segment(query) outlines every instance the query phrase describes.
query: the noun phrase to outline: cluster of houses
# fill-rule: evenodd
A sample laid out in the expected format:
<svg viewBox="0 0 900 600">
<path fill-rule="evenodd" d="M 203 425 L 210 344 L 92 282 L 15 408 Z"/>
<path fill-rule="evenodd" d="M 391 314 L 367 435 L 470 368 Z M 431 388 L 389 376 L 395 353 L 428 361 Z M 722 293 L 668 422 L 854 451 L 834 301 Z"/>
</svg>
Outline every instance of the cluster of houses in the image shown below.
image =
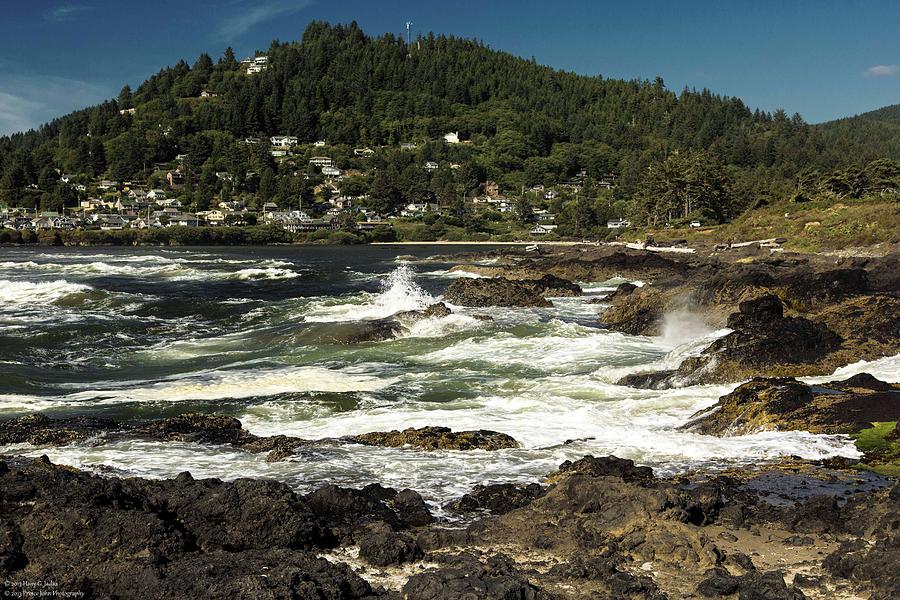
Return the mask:
<svg viewBox="0 0 900 600">
<path fill-rule="evenodd" d="M 249 75 L 260 73 L 268 68 L 268 56 L 263 55 L 242 60 L 240 64 L 242 69 Z"/>
</svg>

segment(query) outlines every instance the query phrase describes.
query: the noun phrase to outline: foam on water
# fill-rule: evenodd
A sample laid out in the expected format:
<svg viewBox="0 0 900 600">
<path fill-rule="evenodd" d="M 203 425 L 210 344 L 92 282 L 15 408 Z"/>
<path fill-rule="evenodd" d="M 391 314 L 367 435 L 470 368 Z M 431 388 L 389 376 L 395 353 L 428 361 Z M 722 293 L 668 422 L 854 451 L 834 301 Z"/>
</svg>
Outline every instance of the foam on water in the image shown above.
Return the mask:
<svg viewBox="0 0 900 600">
<path fill-rule="evenodd" d="M 381 292 L 376 294 L 362 293 L 349 298 L 326 300 L 315 304 L 305 316 L 305 320 L 311 322 L 329 322 L 367 320 L 386 318 L 403 311 L 420 310 L 435 302 L 433 297 L 415 283 L 415 273 L 409 265 L 402 264 L 383 279 Z"/>
<path fill-rule="evenodd" d="M 10 395 L 0 396 L 0 410 L 4 411 L 58 408 L 82 404 L 91 406 L 127 403 L 166 403 L 196 400 L 215 400 L 263 397 L 289 393 L 316 392 L 346 392 L 379 390 L 392 384 L 394 380 L 374 375 L 353 373 L 313 366 L 286 366 L 278 368 L 232 369 L 195 372 L 166 378 L 154 382 L 136 381 L 98 383 L 91 389 L 55 396 L 28 396 Z M 82 386 L 73 384 L 56 386 L 60 388 Z"/>
<path fill-rule="evenodd" d="M 450 317 L 415 321 L 402 339 L 373 344 L 318 347 L 314 339 L 334 323 L 376 319 L 426 307 L 437 299 L 417 284 L 411 265 L 403 264 L 387 276 L 361 272 L 341 265 L 335 273 L 341 282 L 381 278 L 381 291 L 296 298 L 301 263 L 228 254 L 160 249 L 150 255 L 49 253 L 0 264 L 11 280 L 0 281 L 0 306 L 9 306 L 17 316 L 33 304 L 38 315 L 54 304 L 54 319 L 65 324 L 71 315 L 125 319 L 118 296 L 128 292 L 96 290 L 98 277 L 126 277 L 162 285 L 185 278 L 242 281 L 267 280 L 279 298 L 244 297 L 230 285 L 227 297 L 211 297 L 223 312 L 197 319 L 194 314 L 134 318 L 160 332 L 145 338 L 141 331 L 102 331 L 102 341 L 114 350 L 76 348 L 67 369 L 17 395 L 0 387 L 0 413 L 9 414 L 39 410 L 118 411 L 117 404 L 136 416 L 159 416 L 158 404 L 181 403 L 185 410 L 196 410 L 193 401 L 239 417 L 247 430 L 260 435 L 288 434 L 313 439 L 440 424 L 457 430 L 492 429 L 513 435 L 523 447 L 495 452 L 430 452 L 340 444 L 303 449 L 293 462 L 265 463 L 265 455 L 199 444 L 100 439 L 62 448 L 4 447 L 0 450 L 49 455 L 53 461 L 89 468 L 103 465 L 141 476 L 168 477 L 189 469 L 196 477 L 273 477 L 306 491 L 328 482 L 357 487 L 373 481 L 420 490 L 432 501 L 441 502 L 469 491 L 476 483 L 537 480 L 564 461 L 588 454 L 616 454 L 669 474 L 686 468 L 748 464 L 792 454 L 814 459 L 838 455 L 858 456 L 850 438 L 794 432 L 767 432 L 735 437 L 705 436 L 678 430 L 693 414 L 711 406 L 736 385 L 695 386 L 664 391 L 618 387 L 614 382 L 630 372 L 673 368 L 729 330 L 711 331 L 687 311 L 668 316 L 660 337 L 630 336 L 597 328 L 597 306 L 586 297 L 554 299 L 552 309 L 456 308 Z M 829 377 L 805 379 L 813 383 L 867 372 L 888 381 L 900 381 L 900 356 L 846 366 Z M 588 295 L 608 294 L 624 279 L 583 284 Z M 431 283 L 470 275 L 437 270 L 424 273 Z M 22 318 L 6 327 L 13 335 L 26 335 L 33 321 Z M 59 279 L 26 283 L 15 278 L 21 271 Z M 125 359 L 112 355 L 121 348 L 144 345 L 138 354 Z M 71 295 L 88 294 L 91 302 L 71 302 Z M 474 314 L 491 314 L 493 322 L 476 320 Z"/>
<path fill-rule="evenodd" d="M 95 290 L 91 286 L 67 281 L 63 279 L 51 281 L 39 282 L 0 280 L 0 305 L 29 305 L 36 304 L 45 305 L 57 302 L 69 296 L 86 293 Z"/>
<path fill-rule="evenodd" d="M 38 272 L 52 272 L 91 278 L 102 277 L 159 278 L 175 281 L 202 280 L 241 280 L 286 279 L 298 277 L 302 274 L 292 269 L 293 263 L 276 260 L 264 260 L 260 261 L 220 259 L 192 260 L 153 255 L 145 256 L 122 256 L 102 255 L 77 255 L 81 259 L 90 257 L 105 259 L 88 262 L 61 263 L 57 262 L 11 261 L 0 262 L 0 270 Z M 233 268 L 245 265 L 241 270 Z"/>
</svg>

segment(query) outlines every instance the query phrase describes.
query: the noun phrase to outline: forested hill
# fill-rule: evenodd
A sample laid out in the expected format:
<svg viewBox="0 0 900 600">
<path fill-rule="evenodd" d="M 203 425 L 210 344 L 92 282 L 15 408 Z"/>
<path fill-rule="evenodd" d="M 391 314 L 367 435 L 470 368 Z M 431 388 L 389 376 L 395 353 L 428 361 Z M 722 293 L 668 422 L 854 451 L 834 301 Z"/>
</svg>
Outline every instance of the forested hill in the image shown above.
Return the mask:
<svg viewBox="0 0 900 600">
<path fill-rule="evenodd" d="M 0 200 L 34 206 L 34 194 L 42 191 L 41 204 L 67 202 L 65 189 L 52 191 L 60 172 L 154 183 L 153 167 L 187 154 L 183 167 L 198 177 L 200 198 L 187 199 L 200 208 L 224 193 L 214 174 L 225 170 L 236 177 L 229 195 L 257 192 L 242 180 L 247 171 L 268 175 L 264 197 L 297 193 L 289 179 L 307 155 L 276 163 L 262 145 L 244 144 L 245 137 L 298 136 L 300 143 L 327 140 L 328 152 L 341 168 L 360 168 L 353 155 L 353 147 L 378 148 L 376 156 L 365 165 L 367 174 L 405 175 L 386 182 L 374 175 L 360 187 L 374 196 L 374 204 L 386 210 L 403 201 L 433 197 L 443 200 L 468 194 L 487 178 L 497 180 L 505 190 L 563 181 L 584 172 L 589 179 L 617 176 L 616 199 L 631 198 L 650 168 L 676 152 L 698 158 L 700 173 L 724 172 L 729 207 L 715 207 L 715 219 L 724 219 L 768 195 L 782 193 L 784 182 L 802 170 L 844 167 L 855 158 L 834 142 L 837 130 L 807 125 L 798 114 L 754 112 L 738 99 L 690 89 L 674 94 L 661 81 L 622 81 L 558 71 L 466 39 L 429 35 L 408 44 L 397 36 L 368 37 L 356 24 L 332 26 L 321 22 L 309 25 L 300 42 L 274 42 L 267 51 L 267 69 L 249 75 L 229 48 L 217 61 L 204 53 L 191 65 L 183 61 L 156 74 L 134 90 L 124 87 L 118 99 L 62 117 L 32 132 L 0 139 Z M 438 170 L 426 181 L 409 169 L 430 160 L 463 165 L 451 174 Z M 470 144 L 441 145 L 433 141 L 451 130 Z M 396 151 L 401 142 L 417 142 L 414 153 Z M 649 208 L 660 213 L 673 213 L 672 207 Z M 689 213 L 687 202 L 678 212 Z"/>
<path fill-rule="evenodd" d="M 814 127 L 822 132 L 822 137 L 832 146 L 842 148 L 844 152 L 851 154 L 861 160 L 871 160 L 879 158 L 889 158 L 900 161 L 900 103 L 851 117 L 828 122 Z"/>
</svg>

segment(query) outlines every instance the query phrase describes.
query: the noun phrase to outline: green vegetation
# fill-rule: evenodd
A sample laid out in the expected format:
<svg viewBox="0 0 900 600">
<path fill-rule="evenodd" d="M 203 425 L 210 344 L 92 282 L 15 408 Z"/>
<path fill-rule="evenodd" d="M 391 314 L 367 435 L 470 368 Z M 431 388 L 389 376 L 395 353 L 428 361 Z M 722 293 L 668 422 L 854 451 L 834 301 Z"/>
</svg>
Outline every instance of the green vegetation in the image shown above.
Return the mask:
<svg viewBox="0 0 900 600">
<path fill-rule="evenodd" d="M 860 431 L 855 437 L 855 445 L 864 455 L 860 467 L 885 475 L 894 476 L 900 476 L 900 437 L 897 430 L 897 422 L 876 422 L 871 428 Z"/>
<path fill-rule="evenodd" d="M 900 160 L 900 103 L 863 114 L 814 126 L 814 128 L 827 146 L 851 156 L 862 163 L 880 158 Z"/>
<path fill-rule="evenodd" d="M 249 75 L 229 47 L 217 62 L 204 53 L 191 65 L 183 61 L 158 73 L 133 90 L 126 85 L 116 99 L 60 118 L 34 131 L 0 138 L 0 199 L 13 206 L 54 210 L 73 205 L 91 190 L 77 192 L 74 183 L 91 185 L 100 177 L 164 188 L 166 173 L 178 167 L 184 186 L 178 185 L 178 198 L 186 209 L 205 210 L 221 201 L 240 200 L 254 209 L 269 201 L 321 215 L 332 195 L 368 196 L 365 206 L 383 215 L 396 214 L 408 203 L 439 203 L 441 220 L 397 227 L 399 239 L 496 238 L 523 237 L 532 209 L 543 208 L 556 215 L 559 229 L 550 236 L 604 238 L 606 219 L 628 216 L 636 225 L 677 226 L 699 219 L 704 225 L 727 223 L 754 208 L 773 206 L 789 198 L 796 202 L 855 199 L 875 193 L 875 180 L 900 189 L 898 163 L 875 159 L 900 158 L 898 107 L 812 127 L 796 114 L 754 111 L 735 98 L 686 89 L 676 95 L 661 81 L 623 81 L 557 71 L 462 38 L 428 35 L 410 46 L 394 35 L 367 37 L 356 24 L 333 26 L 316 21 L 307 28 L 300 42 L 273 43 L 267 51 L 268 68 Z M 515 215 L 476 210 L 469 201 L 491 180 L 515 203 Z M 328 156 L 346 175 L 337 190 L 310 160 L 314 156 Z M 276 157 L 270 151 L 269 136 L 294 135 L 299 144 Z M 543 184 L 563 192 L 552 200 L 526 190 Z M 443 143 L 441 135 L 458 131 L 461 143 Z M 852 232 L 849 237 L 882 239 L 882 233 Z M 60 182 L 60 173 L 74 174 L 72 182 Z"/>
</svg>

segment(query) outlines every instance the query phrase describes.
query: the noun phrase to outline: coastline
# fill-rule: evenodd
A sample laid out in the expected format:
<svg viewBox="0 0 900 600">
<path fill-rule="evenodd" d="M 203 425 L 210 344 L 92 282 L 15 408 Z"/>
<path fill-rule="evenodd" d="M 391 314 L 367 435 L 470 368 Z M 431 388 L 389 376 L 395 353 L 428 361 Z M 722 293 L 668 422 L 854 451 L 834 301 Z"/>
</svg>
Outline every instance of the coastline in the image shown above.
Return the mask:
<svg viewBox="0 0 900 600">
<path fill-rule="evenodd" d="M 414 490 L 392 489 L 374 474 L 368 484 L 342 488 L 328 481 L 303 494 L 272 477 L 196 479 L 188 473 L 159 479 L 134 477 L 113 468 L 75 469 L 40 457 L 0 457 L 0 542 L 0 566 L 7 581 L 52 580 L 87 597 L 194 597 L 215 587 L 214 597 L 289 597 L 303 577 L 305 598 L 448 600 L 462 597 L 551 599 L 614 598 L 764 597 L 772 599 L 890 597 L 899 591 L 897 557 L 894 548 L 900 492 L 896 477 L 877 474 L 879 454 L 867 451 L 863 459 L 751 460 L 741 469 L 719 463 L 667 478 L 627 459 L 589 455 L 565 461 L 532 482 L 487 480 L 452 501 L 436 506 Z M 815 408 L 821 433 L 854 439 L 862 425 L 818 418 L 894 392 L 865 379 L 838 380 L 837 369 L 898 346 L 890 328 L 898 290 L 896 263 L 886 259 L 842 259 L 778 252 L 753 244 L 705 252 L 664 255 L 623 244 L 547 243 L 543 253 L 522 253 L 523 242 L 388 242 L 377 246 L 474 248 L 447 261 L 484 277 L 457 279 L 453 304 L 466 306 L 471 290 L 499 283 L 493 277 L 509 277 L 499 292 L 478 295 L 507 308 L 546 306 L 546 295 L 557 301 L 570 281 L 608 281 L 617 276 L 647 285 L 622 284 L 604 298 L 595 326 L 634 336 L 659 336 L 666 318 L 691 298 L 691 314 L 734 332 L 710 343 L 723 365 L 700 363 L 705 354 L 684 361 L 692 370 L 676 375 L 720 378 L 697 381 L 736 384 L 751 377 L 762 382 L 720 399 L 719 419 L 704 421 L 703 435 L 728 437 L 734 423 L 755 416 L 746 426 L 808 432 L 807 421 L 797 423 L 796 406 Z M 269 436 L 253 435 L 229 417 L 188 415 L 129 423 L 73 413 L 71 419 L 41 420 L 37 414 L 0 422 L 0 439 L 49 448 L 117 436 L 213 449 L 229 446 L 268 462 L 305 461 L 325 445 L 384 443 L 405 452 L 490 453 L 495 442 L 508 443 L 503 431 L 431 431 L 440 441 L 414 446 L 418 432 L 374 432 L 349 439 L 301 439 L 276 430 Z M 395 338 L 401 319 L 421 319 L 440 307 L 433 305 L 421 313 L 375 319 L 368 338 L 357 321 L 346 344 L 380 343 Z M 642 389 L 678 389 L 671 372 L 651 372 L 613 385 Z M 826 353 L 794 363 L 792 340 Z M 812 368 L 820 376 L 815 386 L 789 383 Z M 820 328 L 828 327 L 843 340 L 838 350 Z M 471 264 L 480 256 L 498 259 L 492 264 Z M 455 438 L 466 437 L 454 448 L 444 444 Z M 467 446 L 474 436 L 486 445 Z M 865 565 L 880 565 L 874 575 Z"/>
</svg>

